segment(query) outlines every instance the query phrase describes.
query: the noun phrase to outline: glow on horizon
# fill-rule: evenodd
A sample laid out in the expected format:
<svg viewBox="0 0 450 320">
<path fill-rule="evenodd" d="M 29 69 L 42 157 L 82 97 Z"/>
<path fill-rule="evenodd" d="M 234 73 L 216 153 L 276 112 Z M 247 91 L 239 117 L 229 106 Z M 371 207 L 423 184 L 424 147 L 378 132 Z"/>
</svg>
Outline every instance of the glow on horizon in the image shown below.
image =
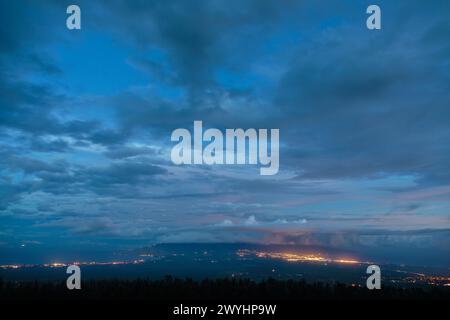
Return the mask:
<svg viewBox="0 0 450 320">
<path fill-rule="evenodd" d="M 322 256 L 320 253 L 309 254 L 305 254 L 285 252 L 268 252 L 258 251 L 254 252 L 246 250 L 239 250 L 237 253 L 238 256 L 243 257 L 250 255 L 254 255 L 259 258 L 270 259 L 278 259 L 283 260 L 289 262 L 312 262 L 327 263 L 350 264 L 366 264 L 370 262 L 364 262 L 353 259 L 348 258 L 344 258 L 334 259 Z"/>
</svg>

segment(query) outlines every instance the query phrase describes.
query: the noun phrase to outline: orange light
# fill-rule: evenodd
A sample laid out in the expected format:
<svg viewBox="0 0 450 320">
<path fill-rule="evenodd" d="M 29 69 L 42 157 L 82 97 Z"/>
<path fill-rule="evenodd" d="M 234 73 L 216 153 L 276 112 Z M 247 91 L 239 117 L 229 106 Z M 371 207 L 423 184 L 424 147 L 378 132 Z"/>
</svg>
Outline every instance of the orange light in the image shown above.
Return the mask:
<svg viewBox="0 0 450 320">
<path fill-rule="evenodd" d="M 255 252 L 254 255 L 259 258 L 274 259 L 279 259 L 290 262 L 312 262 L 331 263 L 354 264 L 362 263 L 352 259 L 335 259 L 327 258 L 323 257 L 320 253 L 312 254 L 298 254 L 294 253 L 274 252 Z M 242 257 L 248 253 L 238 252 L 237 255 Z"/>
</svg>

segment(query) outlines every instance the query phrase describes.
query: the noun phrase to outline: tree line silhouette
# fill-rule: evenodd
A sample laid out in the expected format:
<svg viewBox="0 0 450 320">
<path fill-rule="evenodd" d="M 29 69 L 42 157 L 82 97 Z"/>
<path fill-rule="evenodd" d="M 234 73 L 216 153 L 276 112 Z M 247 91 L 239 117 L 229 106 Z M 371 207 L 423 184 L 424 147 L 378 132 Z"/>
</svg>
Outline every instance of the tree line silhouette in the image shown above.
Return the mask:
<svg viewBox="0 0 450 320">
<path fill-rule="evenodd" d="M 381 290 L 369 290 L 363 286 L 353 286 L 341 283 L 328 283 L 314 282 L 310 283 L 303 280 L 285 280 L 267 279 L 263 281 L 255 281 L 248 279 L 208 279 L 197 281 L 189 278 L 180 279 L 167 276 L 160 280 L 141 279 L 129 280 L 92 280 L 82 281 L 81 290 L 68 290 L 65 281 L 49 282 L 34 281 L 30 282 L 4 281 L 0 279 L 0 300 L 33 299 L 114 299 L 183 300 L 244 300 L 248 299 L 263 300 L 283 300 L 338 299 L 431 299 L 450 300 L 450 287 L 404 288 L 389 286 L 383 286 Z"/>
</svg>

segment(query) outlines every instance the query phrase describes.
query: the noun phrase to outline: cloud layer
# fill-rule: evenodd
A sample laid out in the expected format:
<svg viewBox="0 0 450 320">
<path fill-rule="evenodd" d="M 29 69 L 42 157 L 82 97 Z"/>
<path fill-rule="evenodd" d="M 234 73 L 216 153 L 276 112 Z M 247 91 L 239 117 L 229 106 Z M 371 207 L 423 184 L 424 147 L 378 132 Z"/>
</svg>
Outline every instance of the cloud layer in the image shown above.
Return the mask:
<svg viewBox="0 0 450 320">
<path fill-rule="evenodd" d="M 251 241 L 279 243 L 382 246 L 397 239 L 418 247 L 425 232 L 433 240 L 422 242 L 429 247 L 449 247 L 450 164 L 450 90 L 449 3 L 436 0 L 424 4 L 419 1 L 382 1 L 383 30 L 371 32 L 365 28 L 365 1 L 319 3 L 312 1 L 249 0 L 237 2 L 221 1 L 77 1 L 82 10 L 82 31 L 65 30 L 65 7 L 58 1 L 27 1 L 20 5 L 1 0 L 0 7 L 0 243 L 12 246 L 28 241 L 77 243 L 82 238 L 95 242 L 139 240 L 143 243 L 189 241 Z M 254 167 L 173 166 L 170 161 L 170 132 L 176 128 L 191 128 L 194 120 L 202 120 L 205 126 L 223 128 L 281 128 L 280 173 L 274 177 L 260 177 Z"/>
</svg>

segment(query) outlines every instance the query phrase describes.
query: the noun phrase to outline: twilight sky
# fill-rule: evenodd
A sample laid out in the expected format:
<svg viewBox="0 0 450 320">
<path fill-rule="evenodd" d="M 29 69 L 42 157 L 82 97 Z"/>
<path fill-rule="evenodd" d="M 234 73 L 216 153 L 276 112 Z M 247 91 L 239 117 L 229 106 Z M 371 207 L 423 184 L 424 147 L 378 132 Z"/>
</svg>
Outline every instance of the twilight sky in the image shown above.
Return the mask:
<svg viewBox="0 0 450 320">
<path fill-rule="evenodd" d="M 58 248 L 96 249 L 137 247 L 160 242 L 250 242 L 329 246 L 341 248 L 369 248 L 380 257 L 408 253 L 418 259 L 423 257 L 448 266 L 450 259 L 450 2 L 446 1 L 299 1 L 260 0 L 82 1 L 0 1 L 0 257 L 13 260 L 25 246 L 39 253 Z M 280 172 L 274 176 L 259 176 L 259 166 L 175 166 L 170 162 L 171 132 L 177 128 L 192 128 L 193 120 L 202 120 L 205 127 L 226 128 L 280 128 Z M 382 9 L 382 31 L 371 31 L 366 28 L 366 7 L 376 2 Z M 66 8 L 70 3 L 81 6 L 82 30 L 66 29 Z"/>
</svg>

